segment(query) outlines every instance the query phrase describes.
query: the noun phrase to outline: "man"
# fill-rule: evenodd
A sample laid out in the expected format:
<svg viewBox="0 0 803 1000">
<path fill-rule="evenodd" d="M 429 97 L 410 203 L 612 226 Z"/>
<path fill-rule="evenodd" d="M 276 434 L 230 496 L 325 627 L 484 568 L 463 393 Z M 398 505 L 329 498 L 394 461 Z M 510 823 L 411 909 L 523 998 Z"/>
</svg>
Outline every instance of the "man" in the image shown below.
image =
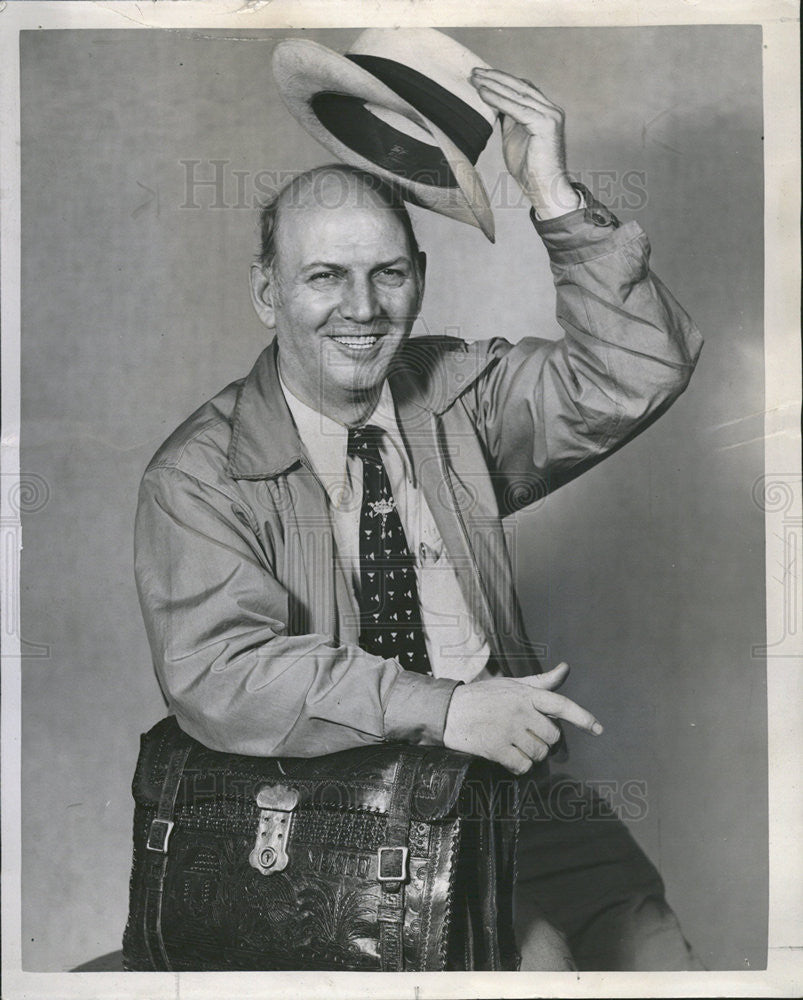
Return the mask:
<svg viewBox="0 0 803 1000">
<path fill-rule="evenodd" d="M 478 69 L 471 80 L 485 101 L 503 114 L 504 161 L 533 206 L 532 218 L 551 255 L 564 341 L 482 342 L 409 337 L 424 291 L 425 262 L 402 204 L 384 182 L 351 167 L 324 167 L 294 179 L 263 212 L 261 257 L 252 269 L 253 306 L 275 338 L 245 380 L 229 386 L 187 420 L 159 450 L 143 478 L 135 537 L 137 581 L 156 669 L 172 710 L 187 733 L 214 749 L 258 755 L 317 755 L 383 740 L 438 744 L 498 761 L 519 776 L 544 760 L 560 738 L 560 719 L 598 736 L 603 729 L 591 713 L 557 692 L 569 669 L 563 663 L 541 674 L 521 622 L 499 519 L 578 475 L 644 428 L 686 387 L 699 351 L 700 334 L 649 268 L 647 240 L 635 222 L 623 226 L 566 176 L 562 112 L 531 84 L 499 71 Z M 698 968 L 665 901 L 660 878 L 619 824 L 525 824 L 519 862 L 518 923 L 523 968 Z"/>
</svg>

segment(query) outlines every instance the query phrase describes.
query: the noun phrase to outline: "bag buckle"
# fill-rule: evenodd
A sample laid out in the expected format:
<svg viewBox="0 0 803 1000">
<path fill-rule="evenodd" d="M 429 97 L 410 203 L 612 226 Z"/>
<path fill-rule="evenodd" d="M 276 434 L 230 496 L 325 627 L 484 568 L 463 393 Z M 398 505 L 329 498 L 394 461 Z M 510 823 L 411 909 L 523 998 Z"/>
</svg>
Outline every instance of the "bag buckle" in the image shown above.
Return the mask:
<svg viewBox="0 0 803 1000">
<path fill-rule="evenodd" d="M 299 791 L 279 785 L 265 785 L 260 788 L 256 797 L 256 804 L 260 810 L 255 845 L 249 856 L 250 865 L 265 876 L 284 870 L 287 866 L 289 861 L 287 850 L 294 812 L 299 800 Z"/>
<path fill-rule="evenodd" d="M 405 846 L 398 846 L 394 847 L 382 847 L 378 849 L 378 868 L 377 879 L 380 884 L 392 891 L 399 888 L 401 884 L 408 881 L 409 848 Z"/>
<path fill-rule="evenodd" d="M 154 818 L 151 823 L 146 846 L 150 850 L 162 853 L 167 853 L 169 838 L 174 826 L 174 822 L 166 819 Z"/>
</svg>

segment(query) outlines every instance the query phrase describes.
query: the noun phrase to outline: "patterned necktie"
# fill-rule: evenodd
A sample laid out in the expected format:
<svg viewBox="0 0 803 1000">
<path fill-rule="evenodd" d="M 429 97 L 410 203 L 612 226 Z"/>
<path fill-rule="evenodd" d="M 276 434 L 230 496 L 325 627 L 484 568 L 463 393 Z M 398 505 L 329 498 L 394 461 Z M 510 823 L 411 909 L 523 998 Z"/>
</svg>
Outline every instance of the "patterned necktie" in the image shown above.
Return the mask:
<svg viewBox="0 0 803 1000">
<path fill-rule="evenodd" d="M 379 443 L 383 432 L 380 427 L 368 426 L 349 430 L 348 453 L 361 458 L 363 469 L 363 493 L 360 520 L 360 648 L 384 658 L 395 658 L 405 669 L 428 674 L 430 667 L 421 620 L 415 568 L 379 449 Z"/>
</svg>

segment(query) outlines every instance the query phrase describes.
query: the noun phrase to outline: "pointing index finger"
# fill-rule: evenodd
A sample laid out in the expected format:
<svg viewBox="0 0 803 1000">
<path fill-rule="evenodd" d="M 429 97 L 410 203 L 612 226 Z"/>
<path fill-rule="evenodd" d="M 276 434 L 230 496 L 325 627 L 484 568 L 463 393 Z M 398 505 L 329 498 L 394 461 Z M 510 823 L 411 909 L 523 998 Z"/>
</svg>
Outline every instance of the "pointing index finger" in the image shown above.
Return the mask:
<svg viewBox="0 0 803 1000">
<path fill-rule="evenodd" d="M 568 722 L 595 735 L 601 735 L 604 730 L 602 726 L 592 714 L 565 696 L 552 691 L 544 690 L 538 690 L 531 699 L 533 707 L 542 713 Z"/>
</svg>

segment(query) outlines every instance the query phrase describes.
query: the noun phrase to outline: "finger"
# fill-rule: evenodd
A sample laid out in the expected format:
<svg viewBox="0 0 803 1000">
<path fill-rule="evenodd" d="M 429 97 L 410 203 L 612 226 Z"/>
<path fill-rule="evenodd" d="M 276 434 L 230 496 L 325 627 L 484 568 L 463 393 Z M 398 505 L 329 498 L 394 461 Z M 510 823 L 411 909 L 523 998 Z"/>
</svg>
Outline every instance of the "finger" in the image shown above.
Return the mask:
<svg viewBox="0 0 803 1000">
<path fill-rule="evenodd" d="M 522 775 L 528 772 L 532 766 L 533 762 L 531 758 L 524 753 L 520 748 L 510 745 L 498 755 L 497 760 L 510 771 L 517 775 Z"/>
<path fill-rule="evenodd" d="M 558 742 L 562 736 L 562 732 L 556 723 L 549 717 L 539 712 L 536 718 L 530 718 L 525 725 L 525 729 L 544 742 L 550 747 Z"/>
<path fill-rule="evenodd" d="M 516 735 L 512 744 L 532 762 L 539 762 L 544 760 L 548 755 L 550 748 L 548 743 L 537 735 L 531 729 L 527 729 Z"/>
<path fill-rule="evenodd" d="M 495 82 L 522 93 L 528 93 L 539 89 L 529 80 L 501 70 L 488 67 L 475 67 L 471 73 L 471 77 Z"/>
<path fill-rule="evenodd" d="M 482 85 L 498 91 L 506 96 L 526 102 L 533 101 L 543 105 L 547 108 L 557 111 L 562 110 L 553 102 L 535 85 L 530 81 L 496 71 L 490 71 L 476 70 L 472 75 L 471 79 L 475 86 Z"/>
<path fill-rule="evenodd" d="M 518 120 L 528 112 L 530 116 L 541 115 L 550 115 L 550 110 L 547 106 L 532 99 L 526 99 L 521 96 L 510 91 L 506 91 L 499 87 L 482 82 L 474 83 L 481 98 L 486 102 L 504 113 L 511 114 Z"/>
<path fill-rule="evenodd" d="M 472 84 L 477 88 L 486 88 L 490 91 L 526 105 L 531 105 L 546 111 L 558 109 L 535 88 L 519 89 L 485 76 L 477 75 L 471 78 Z"/>
<path fill-rule="evenodd" d="M 532 699 L 533 708 L 538 712 L 567 721 L 579 728 L 586 730 L 595 735 L 601 735 L 603 727 L 591 713 L 566 697 L 553 691 L 544 691 L 533 692 Z"/>
<path fill-rule="evenodd" d="M 487 86 L 483 83 L 479 83 L 477 87 L 480 97 L 487 103 L 503 113 L 511 116 L 515 120 L 524 123 L 531 121 L 537 116 L 545 117 L 556 120 L 560 113 L 557 109 L 540 102 L 530 99 L 526 100 L 518 95 L 503 92 L 498 88 Z"/>
<path fill-rule="evenodd" d="M 529 677 L 517 679 L 530 686 L 542 689 L 554 690 L 562 685 L 568 676 L 570 671 L 569 665 L 565 662 L 561 662 L 557 666 L 550 670 L 540 674 L 533 675 Z"/>
<path fill-rule="evenodd" d="M 479 95 L 485 102 L 512 121 L 526 125 L 533 125 L 540 121 L 547 122 L 554 127 L 562 127 L 565 117 L 563 110 L 541 97 L 535 92 L 525 96 L 503 87 L 480 80 L 474 80 L 474 84 L 477 88 Z"/>
</svg>

